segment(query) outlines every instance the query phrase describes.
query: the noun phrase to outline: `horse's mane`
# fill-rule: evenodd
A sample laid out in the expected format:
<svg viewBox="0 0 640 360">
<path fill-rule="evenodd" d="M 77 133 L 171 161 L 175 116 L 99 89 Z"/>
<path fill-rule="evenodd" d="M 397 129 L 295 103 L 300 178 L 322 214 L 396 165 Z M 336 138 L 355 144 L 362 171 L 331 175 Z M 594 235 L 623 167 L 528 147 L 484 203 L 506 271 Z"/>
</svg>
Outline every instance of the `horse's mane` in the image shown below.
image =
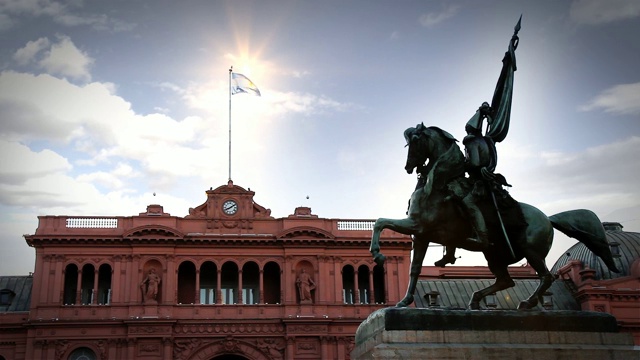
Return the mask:
<svg viewBox="0 0 640 360">
<path fill-rule="evenodd" d="M 431 126 L 425 129 L 430 129 L 435 131 L 438 133 L 443 137 L 450 142 L 458 142 L 458 140 L 452 135 L 446 131 L 441 129 L 441 128 L 435 126 Z"/>
</svg>

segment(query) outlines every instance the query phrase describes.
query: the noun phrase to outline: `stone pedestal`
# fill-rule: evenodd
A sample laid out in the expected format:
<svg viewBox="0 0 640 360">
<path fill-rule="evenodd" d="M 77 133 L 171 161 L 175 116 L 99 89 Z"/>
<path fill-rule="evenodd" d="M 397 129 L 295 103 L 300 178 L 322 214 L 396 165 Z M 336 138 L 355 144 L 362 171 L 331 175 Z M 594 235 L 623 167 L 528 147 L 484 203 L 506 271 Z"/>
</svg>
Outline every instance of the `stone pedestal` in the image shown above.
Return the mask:
<svg viewBox="0 0 640 360">
<path fill-rule="evenodd" d="M 530 359 L 542 360 L 553 359 L 617 359 L 640 359 L 640 348 L 634 347 L 631 333 L 619 333 L 615 317 L 605 313 L 566 311 L 503 311 L 495 310 L 479 311 L 386 308 L 372 313 L 359 327 L 356 333 L 355 348 L 350 354 L 352 359 Z"/>
</svg>

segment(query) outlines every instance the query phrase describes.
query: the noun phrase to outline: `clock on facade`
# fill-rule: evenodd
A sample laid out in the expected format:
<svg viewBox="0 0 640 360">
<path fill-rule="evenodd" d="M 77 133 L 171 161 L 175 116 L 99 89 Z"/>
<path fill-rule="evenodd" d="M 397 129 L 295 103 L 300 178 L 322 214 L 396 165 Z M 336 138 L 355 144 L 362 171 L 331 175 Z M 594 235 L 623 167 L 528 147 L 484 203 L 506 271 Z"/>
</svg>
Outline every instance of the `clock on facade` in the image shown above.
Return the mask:
<svg viewBox="0 0 640 360">
<path fill-rule="evenodd" d="M 238 210 L 238 205 L 235 201 L 231 200 L 228 200 L 223 203 L 222 209 L 225 214 L 230 215 L 234 215 Z"/>
</svg>

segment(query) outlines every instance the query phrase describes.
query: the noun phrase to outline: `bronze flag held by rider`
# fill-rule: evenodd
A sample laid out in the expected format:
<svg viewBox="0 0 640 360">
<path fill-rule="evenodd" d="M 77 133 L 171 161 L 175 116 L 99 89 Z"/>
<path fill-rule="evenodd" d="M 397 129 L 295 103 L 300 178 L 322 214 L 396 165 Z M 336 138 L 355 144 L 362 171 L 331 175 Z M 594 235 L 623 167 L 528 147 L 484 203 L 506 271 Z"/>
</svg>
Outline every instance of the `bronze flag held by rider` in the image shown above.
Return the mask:
<svg viewBox="0 0 640 360">
<path fill-rule="evenodd" d="M 509 129 L 514 79 L 516 64 L 515 51 L 519 43 L 520 18 L 503 59 L 503 65 L 491 103 L 483 103 L 466 125 L 467 136 L 463 139 L 465 150 L 464 155 L 451 133 L 436 127 L 428 127 L 421 123 L 404 131 L 408 149 L 405 170 L 410 174 L 417 168 L 418 183 L 411 197 L 406 219 L 378 219 L 374 226 L 370 249 L 376 263 L 383 264 L 386 258 L 380 251 L 380 233 L 386 229 L 413 236 L 413 252 L 410 270 L 410 278 L 406 295 L 396 306 L 405 307 L 412 303 L 423 261 L 430 241 L 445 246 L 446 254 L 435 264 L 441 266 L 455 262 L 455 249 L 459 247 L 471 251 L 482 251 L 496 280 L 494 284 L 473 294 L 468 305 L 470 309 L 479 309 L 481 300 L 488 295 L 514 286 L 507 267 L 525 258 L 541 279 L 539 285 L 529 298 L 520 302 L 518 309 L 531 309 L 537 305 L 554 280 L 545 263 L 545 258 L 550 250 L 555 228 L 583 243 L 613 271 L 617 271 L 600 219 L 590 210 L 569 210 L 549 217 L 533 206 L 515 201 L 504 188 L 510 186 L 503 175 L 495 173 L 497 162 L 496 143 L 505 139 Z M 483 135 L 483 124 L 486 119 L 487 127 Z"/>
</svg>

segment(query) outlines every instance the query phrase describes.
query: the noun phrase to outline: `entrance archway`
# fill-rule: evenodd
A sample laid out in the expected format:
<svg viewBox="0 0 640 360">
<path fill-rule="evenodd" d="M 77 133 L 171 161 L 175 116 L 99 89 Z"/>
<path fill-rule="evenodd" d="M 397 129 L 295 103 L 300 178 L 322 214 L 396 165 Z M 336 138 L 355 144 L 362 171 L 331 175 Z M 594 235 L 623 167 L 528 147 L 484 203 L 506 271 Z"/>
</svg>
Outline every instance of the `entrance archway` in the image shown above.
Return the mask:
<svg viewBox="0 0 640 360">
<path fill-rule="evenodd" d="M 275 357 L 269 357 L 259 348 L 247 342 L 237 340 L 229 336 L 226 340 L 218 341 L 203 346 L 186 358 L 190 360 L 271 360 Z M 280 359 L 282 359 L 284 354 L 280 353 Z"/>
</svg>

